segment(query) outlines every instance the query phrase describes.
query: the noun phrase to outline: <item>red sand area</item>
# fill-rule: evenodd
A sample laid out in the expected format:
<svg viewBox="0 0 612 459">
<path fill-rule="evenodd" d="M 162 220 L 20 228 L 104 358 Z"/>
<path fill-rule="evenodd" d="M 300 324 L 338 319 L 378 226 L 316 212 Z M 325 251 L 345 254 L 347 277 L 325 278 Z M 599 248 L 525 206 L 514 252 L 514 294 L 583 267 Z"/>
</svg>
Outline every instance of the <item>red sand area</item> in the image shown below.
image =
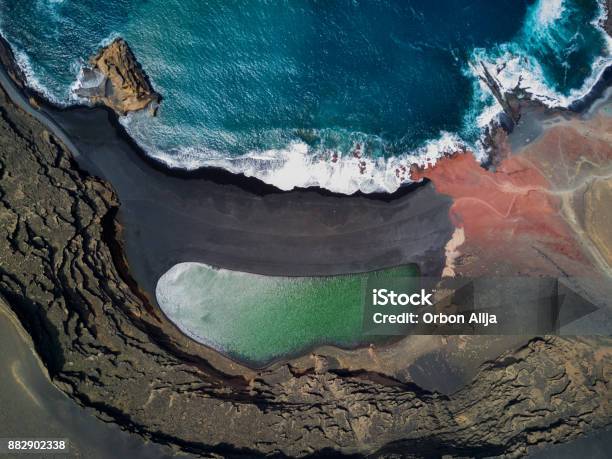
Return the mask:
<svg viewBox="0 0 612 459">
<path fill-rule="evenodd" d="M 552 193 L 550 183 L 532 162 L 520 156 L 513 156 L 502 161 L 495 172 L 483 169 L 471 153 L 464 153 L 439 160 L 435 166 L 424 170 L 413 169 L 412 174 L 413 179 L 430 178 L 438 192 L 448 195 L 455 200 L 449 212 L 455 226 L 464 228 L 465 242 L 458 250 L 462 254 L 457 271 L 464 275 L 506 275 L 526 274 L 557 275 L 561 273 L 576 274 L 583 272 L 585 259 L 576 242 L 569 227 L 559 214 L 560 199 Z"/>
</svg>

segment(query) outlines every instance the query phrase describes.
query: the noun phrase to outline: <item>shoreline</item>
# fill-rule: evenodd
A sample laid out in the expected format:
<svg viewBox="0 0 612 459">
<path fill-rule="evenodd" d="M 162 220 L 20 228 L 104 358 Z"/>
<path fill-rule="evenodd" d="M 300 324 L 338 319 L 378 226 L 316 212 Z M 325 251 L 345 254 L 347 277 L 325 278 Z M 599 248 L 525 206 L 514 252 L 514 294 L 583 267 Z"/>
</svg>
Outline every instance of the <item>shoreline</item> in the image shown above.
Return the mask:
<svg viewBox="0 0 612 459">
<path fill-rule="evenodd" d="M 80 103 L 69 104 L 65 106 L 57 104 L 50 100 L 42 93 L 26 83 L 27 79 L 23 71 L 16 61 L 12 46 L 0 31 L 0 62 L 2 69 L 20 91 L 25 100 L 36 110 L 44 109 L 58 113 L 76 110 L 96 110 L 108 112 L 108 122 L 138 156 L 152 168 L 171 176 L 186 179 L 203 179 L 222 185 L 233 185 L 251 193 L 263 196 L 270 194 L 279 194 L 295 192 L 312 192 L 323 196 L 340 197 L 346 196 L 386 201 L 390 201 L 399 198 L 428 183 L 427 179 L 413 182 L 403 183 L 394 192 L 377 191 L 369 193 L 358 190 L 350 194 L 332 191 L 321 186 L 295 187 L 290 190 L 283 190 L 254 176 L 247 176 L 244 172 L 236 173 L 217 166 L 203 166 L 192 169 L 173 167 L 149 154 L 127 131 L 126 127 L 120 122 L 119 115 L 109 107 L 101 105 L 91 105 Z"/>
<path fill-rule="evenodd" d="M 344 274 L 368 271 L 418 261 L 410 255 L 418 256 L 429 249 L 440 250 L 451 230 L 447 213 L 451 200 L 436 194 L 431 183 L 424 182 L 397 195 L 365 196 L 340 195 L 318 189 L 283 192 L 255 180 L 244 180 L 227 172 L 205 170 L 197 174 L 173 173 L 164 168 L 153 167 L 125 136 L 114 130 L 113 115 L 108 109 L 76 108 L 58 111 L 44 107 L 44 111 L 55 121 L 80 152 L 76 160 L 82 169 L 111 183 L 121 203 L 118 216 L 125 235 L 130 268 L 146 250 L 163 245 L 184 261 L 201 261 L 214 266 L 258 274 L 294 276 Z M 198 250 L 222 251 L 233 245 L 241 245 L 230 252 L 242 259 L 246 253 L 251 253 L 250 262 L 227 261 L 224 257 L 214 256 L 210 259 L 197 259 Z M 400 253 L 381 260 L 385 246 Z M 432 274 L 442 268 L 426 263 L 425 271 Z M 189 254 L 179 246 L 190 247 L 195 259 L 185 259 Z M 130 253 L 130 243 L 143 244 L 136 252 Z M 432 244 L 426 242 L 429 234 L 440 234 Z M 334 254 L 315 254 L 312 250 L 325 251 L 327 246 Z M 415 221 L 417 215 L 434 221 Z M 169 251 L 164 251 L 160 258 L 170 257 Z M 420 239 L 419 244 L 410 243 L 411 238 Z M 381 224 L 388 238 L 380 234 Z M 287 244 L 285 253 L 278 247 Z M 409 246 L 401 248 L 400 239 Z M 211 245 L 201 244 L 205 239 Z"/>
<path fill-rule="evenodd" d="M 143 323 L 151 340 L 173 354 L 210 373 L 214 379 L 224 379 L 229 385 L 243 384 L 237 380 L 241 376 L 249 377 L 255 372 L 276 372 L 285 365 L 310 366 L 313 359 L 321 358 L 335 362 L 341 361 L 351 369 L 345 370 L 347 375 L 354 373 L 365 376 L 370 375 L 378 380 L 382 377 L 386 384 L 395 386 L 404 382 L 368 369 L 360 370 L 363 360 L 369 360 L 370 347 L 366 344 L 343 347 L 329 343 L 312 345 L 299 352 L 280 356 L 259 367 L 249 362 L 236 359 L 210 346 L 195 341 L 178 328 L 157 305 L 156 298 L 141 289 L 142 284 L 133 277 L 124 243 L 125 226 L 116 217 L 123 204 L 118 202 L 101 220 L 102 234 L 111 254 L 114 267 L 135 296 L 141 300 L 142 307 L 147 310 L 148 318 Z M 382 200 L 365 196 L 336 195 L 324 190 L 323 196 L 311 189 L 285 192 L 274 189 L 271 198 L 292 195 L 309 197 L 322 202 L 334 200 L 339 204 L 358 201 L 375 206 L 389 206 L 392 214 L 396 201 L 384 195 Z M 15 92 L 13 96 L 18 96 L 22 109 L 44 124 L 51 123 L 55 128 L 54 132 L 69 148 L 75 157 L 70 159 L 72 167 L 84 178 L 93 176 L 75 160 L 82 155 L 64 130 L 47 114 L 32 107 L 22 92 Z M 436 213 L 437 217 L 443 216 L 444 225 L 448 224 L 448 207 L 450 200 L 435 194 L 432 183 L 424 180 L 413 192 L 433 194 L 435 200 L 442 201 L 443 211 Z M 114 117 L 116 113 L 106 108 L 79 107 L 71 109 L 59 109 L 58 113 L 75 111 L 92 115 Z M 395 345 L 399 342 L 408 342 L 403 347 L 409 346 L 412 338 L 399 337 L 377 347 L 379 352 L 396 354 Z M 444 266 L 444 256 L 436 257 L 431 266 L 432 273 L 440 273 Z M 10 90 L 15 82 L 9 77 L 3 78 L 5 68 L 0 66 L 0 83 L 9 85 Z M 447 236 L 443 235 L 434 251 L 444 254 Z M 147 166 L 138 155 L 127 155 L 136 164 Z M 499 351 L 507 350 L 518 343 L 511 340 L 510 344 L 502 345 Z M 183 344 L 185 351 L 176 346 L 178 336 Z M 417 240 L 418 250 L 427 252 L 427 248 L 419 245 Z M 398 204 L 410 208 L 411 201 Z M 392 267 L 397 265 L 382 263 L 382 267 Z M 446 226 L 438 229 L 441 234 L 446 230 Z M 356 272 L 364 272 L 376 270 L 372 268 Z M 243 271 L 257 274 L 259 271 Z M 409 192 L 408 197 L 414 196 Z M 166 172 L 164 167 L 161 172 Z"/>
<path fill-rule="evenodd" d="M 284 184 L 248 170 L 233 166 L 233 162 L 248 161 L 249 155 L 228 159 L 205 160 L 205 164 L 192 167 L 179 161 L 175 164 L 148 151 L 137 139 L 129 134 L 126 119 L 118 116 L 110 109 L 109 120 L 150 166 L 171 175 L 186 178 L 201 178 L 221 184 L 234 184 L 254 193 L 263 194 L 308 190 L 327 196 L 364 196 L 374 199 L 391 200 L 425 184 L 410 179 L 410 167 L 428 168 L 434 165 L 437 160 L 471 148 L 453 133 L 441 131 L 439 138 L 431 138 L 416 150 L 383 159 L 384 163 L 393 165 L 380 170 L 380 158 L 363 157 L 356 155 L 354 159 L 348 153 L 340 159 L 359 163 L 359 169 L 367 163 L 368 170 L 374 167 L 379 178 L 387 176 L 394 169 L 399 181 L 397 188 L 386 183 L 378 183 L 376 192 L 362 192 L 364 182 L 359 181 L 355 192 L 332 190 L 318 180 L 314 186 L 293 186 Z M 540 97 L 529 92 L 529 88 L 506 88 L 498 81 L 501 91 L 526 103 L 533 102 L 540 103 L 552 110 L 567 110 L 581 112 L 589 107 L 612 82 L 612 64 L 609 55 L 598 58 L 597 62 L 592 63 L 591 73 L 579 90 L 586 92 L 564 105 L 552 106 Z M 22 63 L 12 51 L 12 46 L 0 30 L 0 57 L 12 78 L 33 104 L 43 106 L 56 111 L 88 108 L 92 109 L 107 108 L 88 103 L 78 98 L 67 102 L 58 101 L 50 94 L 48 98 L 42 85 L 28 85 L 30 65 Z M 504 122 L 504 109 L 497 104 L 495 115 L 487 116 L 488 124 L 480 125 L 481 135 L 473 150 L 483 167 L 488 168 L 495 163 L 495 152 L 491 145 L 492 134 L 498 130 L 504 130 L 509 134 L 513 128 Z M 599 16 L 591 23 L 603 34 L 608 36 L 608 46 L 612 46 L 611 35 L 612 23 L 609 12 L 612 0 L 598 0 Z M 447 135 L 453 140 L 432 156 L 415 157 L 414 154 L 432 144 L 449 142 L 441 139 Z M 305 162 L 303 166 L 309 171 L 314 165 Z M 112 38 L 101 41 L 101 47 Z M 143 71 L 144 76 L 149 82 L 149 76 Z M 321 159 L 318 165 L 329 161 Z M 120 35 L 112 34 L 116 38 Z"/>
<path fill-rule="evenodd" d="M 40 113 L 40 108 L 60 113 L 78 110 L 93 110 L 106 112 L 108 116 L 108 121 L 116 132 L 130 147 L 138 156 L 152 168 L 171 176 L 186 179 L 204 179 L 222 185 L 234 185 L 246 191 L 262 196 L 270 194 L 278 194 L 289 193 L 293 191 L 305 191 L 327 196 L 341 197 L 343 196 L 362 197 L 378 200 L 389 201 L 403 196 L 407 193 L 426 184 L 428 180 L 406 184 L 392 193 L 381 192 L 367 193 L 359 191 L 352 194 L 337 193 L 321 187 L 315 186 L 304 188 L 297 187 L 290 191 L 282 190 L 255 177 L 247 176 L 242 173 L 234 173 L 220 167 L 208 166 L 195 169 L 174 168 L 148 154 L 127 131 L 125 127 L 120 123 L 118 114 L 110 108 L 100 105 L 73 104 L 66 106 L 58 105 L 46 98 L 44 94 L 29 86 L 25 82 L 25 77 L 22 70 L 16 62 L 11 45 L 0 32 L 0 62 L 3 72 L 7 74 L 13 83 L 20 91 L 29 106 Z M 40 107 L 32 107 L 31 99 Z"/>
<path fill-rule="evenodd" d="M 30 106 L 27 87 L 21 98 L 21 104 L 44 123 L 55 127 L 55 132 L 73 152 L 75 165 L 87 175 L 96 176 L 110 182 L 121 204 L 102 221 L 104 230 L 117 244 L 111 248 L 115 265 L 134 294 L 142 299 L 151 317 L 167 321 L 189 340 L 160 310 L 155 295 L 157 281 L 168 269 L 181 262 L 199 262 L 237 271 L 280 276 L 320 276 L 366 272 L 412 263 L 418 264 L 424 275 L 439 275 L 445 265 L 444 248 L 453 230 L 447 213 L 451 200 L 437 194 L 429 180 L 422 181 L 392 194 L 367 195 L 362 193 L 350 196 L 333 193 L 325 189 L 279 190 L 256 179 L 237 175 L 220 169 L 197 171 L 170 170 L 148 156 L 124 130 L 113 111 L 105 107 L 78 107 L 58 108 L 42 100 L 37 102 L 38 108 Z M 280 363 L 303 357 L 315 349 L 332 347 L 341 352 L 367 348 L 367 342 L 354 346 L 334 346 L 332 342 L 313 345 L 301 351 L 273 359 L 260 368 L 271 368 Z M 203 344 L 198 344 L 240 365 L 255 369 L 251 362 L 235 360 L 218 350 Z M 210 224 L 205 220 L 215 220 L 217 224 Z"/>
<path fill-rule="evenodd" d="M 113 184 L 113 170 L 118 162 L 111 164 L 106 160 L 100 160 L 99 155 L 90 151 L 100 147 L 103 139 L 110 138 L 126 155 L 113 154 L 117 160 L 124 159 L 139 170 L 158 178 L 162 176 L 171 181 L 189 183 L 206 183 L 212 186 L 235 188 L 253 197 L 265 199 L 291 199 L 296 197 L 322 203 L 334 200 L 346 200 L 347 204 L 357 202 L 363 202 L 370 206 L 391 206 L 417 193 L 431 193 L 431 185 L 428 180 L 408 184 L 394 193 L 369 193 L 357 192 L 351 195 L 336 193 L 320 187 L 297 188 L 290 191 L 283 191 L 256 178 L 232 173 L 220 168 L 205 168 L 194 170 L 170 168 L 147 154 L 126 131 L 119 121 L 116 113 L 107 107 L 72 106 L 68 107 L 58 107 L 46 100 L 38 93 L 23 84 L 17 83 L 17 90 L 23 94 L 22 103 L 27 104 L 28 111 L 37 113 L 48 123 L 52 123 L 69 141 L 68 146 L 75 148 L 75 158 L 80 167 L 87 172 L 109 181 Z M 15 75 L 15 67 L 10 65 L 10 48 L 5 48 L 7 42 L 0 36 L 0 57 L 11 78 Z M 87 137 L 73 135 L 82 130 L 89 130 Z M 36 106 L 31 106 L 30 97 L 35 97 Z M 124 202 L 121 191 L 118 192 L 120 200 Z M 79 148 L 84 144 L 91 148 Z M 393 266 L 398 263 L 392 263 L 388 266 Z M 86 124 L 93 120 L 93 124 Z"/>
</svg>

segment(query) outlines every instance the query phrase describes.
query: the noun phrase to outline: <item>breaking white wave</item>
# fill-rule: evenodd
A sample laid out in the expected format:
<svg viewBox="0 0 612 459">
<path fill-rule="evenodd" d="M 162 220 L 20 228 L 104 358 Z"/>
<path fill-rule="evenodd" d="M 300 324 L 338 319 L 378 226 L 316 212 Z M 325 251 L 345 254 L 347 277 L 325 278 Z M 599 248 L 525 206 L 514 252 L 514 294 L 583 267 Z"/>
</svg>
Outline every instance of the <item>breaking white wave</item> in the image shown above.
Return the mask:
<svg viewBox="0 0 612 459">
<path fill-rule="evenodd" d="M 105 77 L 100 71 L 87 72 L 90 68 L 89 64 L 82 60 L 74 62 L 72 66 L 73 72 L 76 73 L 76 78 L 71 85 L 69 89 L 69 99 L 72 103 L 76 103 L 90 106 L 92 105 L 89 99 L 81 94 L 88 92 L 87 90 L 99 87 L 105 81 Z M 120 36 L 118 33 L 114 32 L 99 42 L 96 49 L 100 49 L 111 44 L 114 40 Z"/>
<path fill-rule="evenodd" d="M 27 53 L 11 44 L 16 66 L 20 69 L 27 86 L 41 95 L 46 99 L 56 105 L 61 107 L 65 107 L 75 104 L 91 105 L 88 99 L 78 95 L 78 91 L 85 88 L 99 84 L 101 80 L 95 81 L 85 81 L 84 76 L 84 70 L 87 64 L 82 60 L 74 60 L 69 66 L 75 78 L 71 85 L 61 93 L 54 91 L 39 78 L 40 72 L 35 71 L 34 67 Z M 106 46 L 119 36 L 117 33 L 113 33 L 99 43 L 99 48 Z M 51 0 L 51 3 L 61 4 L 64 0 Z M 6 41 L 6 38 L 0 27 L 0 34 Z M 103 80 L 103 74 L 99 77 Z"/>
<path fill-rule="evenodd" d="M 392 193 L 404 184 L 410 183 L 410 165 L 431 166 L 442 156 L 464 150 L 468 147 L 455 133 L 441 132 L 439 138 L 429 141 L 413 152 L 389 158 L 381 158 L 359 157 L 349 153 L 327 152 L 323 154 L 312 154 L 307 143 L 296 141 L 281 149 L 272 149 L 264 151 L 253 151 L 241 156 L 233 157 L 211 150 L 191 147 L 183 148 L 171 155 L 150 145 L 141 143 L 141 137 L 134 129 L 133 119 L 142 115 L 138 113 L 119 118 L 122 124 L 148 154 L 170 167 L 191 170 L 206 167 L 218 167 L 234 173 L 257 178 L 282 190 L 290 190 L 295 188 L 320 187 L 337 193 L 350 194 L 360 191 L 365 193 L 382 192 Z"/>
<path fill-rule="evenodd" d="M 456 133 L 441 132 L 438 138 L 429 141 L 415 150 L 388 158 L 363 156 L 337 151 L 314 151 L 305 142 L 295 141 L 282 148 L 250 152 L 240 156 L 233 156 L 199 146 L 186 146 L 167 151 L 158 146 L 139 130 L 139 125 L 148 121 L 140 118 L 147 114 L 133 114 L 119 119 L 126 129 L 148 154 L 171 167 L 191 170 L 203 167 L 219 167 L 232 172 L 254 177 L 283 190 L 316 186 L 336 192 L 349 194 L 359 191 L 367 193 L 396 191 L 402 184 L 410 183 L 410 167 L 414 164 L 422 166 L 432 165 L 443 155 L 470 148 L 481 161 L 487 158 L 482 143 L 469 144 Z M 568 11 L 565 0 L 540 0 L 529 9 L 522 33 L 517 39 L 490 49 L 479 48 L 474 50 L 466 70 L 475 83 L 474 100 L 465 117 L 462 135 L 469 131 L 472 139 L 497 120 L 502 109 L 491 95 L 487 86 L 479 78 L 480 61 L 487 65 L 504 90 L 510 91 L 518 86 L 528 91 L 537 99 L 550 106 L 567 106 L 589 92 L 607 66 L 612 65 L 612 39 L 603 31 L 602 22 L 607 15 L 604 2 L 599 0 L 600 14 L 593 22 L 606 39 L 607 53 L 594 61 L 590 77 L 586 78 L 581 87 L 564 94 L 554 89 L 547 81 L 544 69 L 530 51 L 532 46 L 558 46 L 559 35 L 564 33 L 562 22 Z M 95 86 L 99 80 L 84 80 L 83 62 L 73 62 L 71 67 L 76 78 L 65 97 L 58 97 L 39 80 L 26 53 L 15 49 L 16 64 L 21 67 L 28 85 L 56 104 L 64 106 L 70 103 L 88 103 L 77 94 L 88 86 Z M 101 42 L 100 46 L 108 45 L 118 34 L 112 34 Z"/>
<path fill-rule="evenodd" d="M 564 31 L 558 21 L 566 14 L 571 14 L 566 11 L 564 0 L 539 0 L 528 15 L 521 38 L 501 45 L 492 50 L 476 48 L 472 54 L 469 71 L 475 79 L 480 75 L 480 61 L 487 66 L 498 81 L 502 89 L 506 91 L 522 88 L 531 94 L 533 98 L 540 101 L 550 107 L 567 107 L 590 92 L 608 66 L 612 65 L 612 39 L 603 28 L 603 23 L 608 14 L 604 1 L 599 1 L 599 15 L 591 23 L 599 30 L 606 43 L 606 54 L 593 62 L 590 76 L 586 78 L 581 87 L 573 89 L 567 94 L 556 91 L 547 81 L 544 70 L 529 48 L 532 41 L 544 46 L 563 48 L 564 43 L 558 43 L 558 38 Z M 480 89 L 488 94 L 489 90 L 484 82 L 480 81 Z M 568 52 L 568 49 L 559 49 L 559 52 Z"/>
<path fill-rule="evenodd" d="M 67 105 L 64 101 L 54 95 L 38 78 L 35 71 L 34 71 L 30 60 L 27 54 L 20 50 L 14 50 L 15 63 L 21 71 L 25 80 L 26 85 L 45 97 L 48 100 L 58 105 L 63 106 Z"/>
<path fill-rule="evenodd" d="M 493 74 L 503 90 L 508 92 L 518 88 L 523 89 L 530 93 L 532 97 L 550 107 L 567 107 L 588 94 L 593 88 L 607 67 L 612 64 L 612 57 L 598 58 L 593 65 L 593 72 L 580 88 L 574 89 L 567 95 L 556 92 L 547 85 L 541 66 L 535 61 L 530 60 L 523 55 L 518 54 L 511 49 L 512 45 L 509 45 L 500 56 L 492 59 L 485 50 L 480 49 L 475 51 L 473 59 L 476 62 L 483 62 L 489 68 L 493 70 Z M 480 81 L 481 90 L 488 92 L 489 90 L 485 83 Z M 480 71 L 472 66 L 472 72 L 477 75 Z"/>
<path fill-rule="evenodd" d="M 538 22 L 544 26 L 548 26 L 552 24 L 561 17 L 564 11 L 564 5 L 563 7 L 564 0 L 548 0 L 541 3 L 537 11 L 537 16 Z"/>
<path fill-rule="evenodd" d="M 85 67 L 81 65 L 78 72 L 76 80 L 72 84 L 70 88 L 70 97 L 73 102 L 87 105 L 91 105 L 89 101 L 86 97 L 81 96 L 82 93 L 100 86 L 105 81 L 105 76 L 100 72 L 90 72 L 86 78 Z"/>
<path fill-rule="evenodd" d="M 14 56 L 14 63 L 20 70 L 24 80 L 24 84 L 42 96 L 47 100 L 56 105 L 62 107 L 66 107 L 75 102 L 82 102 L 82 100 L 75 100 L 73 97 L 72 86 L 67 89 L 65 95 L 57 95 L 50 87 L 43 83 L 39 77 L 40 72 L 35 71 L 34 67 L 27 53 L 11 44 L 11 49 Z M 81 67 L 79 62 L 72 62 L 71 68 L 76 75 Z M 8 41 L 0 26 L 0 36 Z"/>
<path fill-rule="evenodd" d="M 523 30 L 523 37 L 492 49 L 474 49 L 467 72 L 475 81 L 473 108 L 465 116 L 466 131 L 479 132 L 482 140 L 470 145 L 454 133 L 442 132 L 438 138 L 430 141 L 414 151 L 389 158 L 356 157 L 350 153 L 329 152 L 323 153 L 311 151 L 307 143 L 295 141 L 284 148 L 250 152 L 237 157 L 228 156 L 216 151 L 195 147 L 181 148 L 169 154 L 143 142 L 129 116 L 121 119 L 122 123 L 147 152 L 170 167 L 194 170 L 203 167 L 219 167 L 232 172 L 254 177 L 283 190 L 316 186 L 340 193 L 349 194 L 359 191 L 367 193 L 376 192 L 394 192 L 402 185 L 410 182 L 410 165 L 431 166 L 442 156 L 468 149 L 474 152 L 479 160 L 485 160 L 487 156 L 482 142 L 485 129 L 498 121 L 502 108 L 491 95 L 488 87 L 479 77 L 479 62 L 485 63 L 498 80 L 503 90 L 510 91 L 520 86 L 548 106 L 566 107 L 576 100 L 588 94 L 607 66 L 612 64 L 612 40 L 601 27 L 607 13 L 603 2 L 599 2 L 601 14 L 592 22 L 605 37 L 608 53 L 593 63 L 592 72 L 580 88 L 574 89 L 567 94 L 555 91 L 547 81 L 543 70 L 537 59 L 529 53 L 528 45 L 532 43 L 558 46 L 559 22 L 567 12 L 564 0 L 540 0 L 529 10 Z"/>
</svg>

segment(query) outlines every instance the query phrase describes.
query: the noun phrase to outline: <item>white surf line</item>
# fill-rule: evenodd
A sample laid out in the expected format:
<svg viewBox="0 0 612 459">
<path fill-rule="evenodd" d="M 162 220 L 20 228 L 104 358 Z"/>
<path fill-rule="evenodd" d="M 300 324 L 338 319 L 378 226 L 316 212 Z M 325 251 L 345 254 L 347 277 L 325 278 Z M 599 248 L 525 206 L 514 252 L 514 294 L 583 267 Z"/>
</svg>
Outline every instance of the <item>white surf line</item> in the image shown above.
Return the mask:
<svg viewBox="0 0 612 459">
<path fill-rule="evenodd" d="M 9 75 L 3 65 L 0 65 L 0 84 L 7 94 L 9 98 L 14 104 L 41 123 L 47 128 L 59 139 L 75 158 L 81 156 L 79 151 L 60 126 L 48 115 L 42 111 L 33 107 L 26 98 L 21 89 L 17 87 L 15 83 Z"/>
</svg>

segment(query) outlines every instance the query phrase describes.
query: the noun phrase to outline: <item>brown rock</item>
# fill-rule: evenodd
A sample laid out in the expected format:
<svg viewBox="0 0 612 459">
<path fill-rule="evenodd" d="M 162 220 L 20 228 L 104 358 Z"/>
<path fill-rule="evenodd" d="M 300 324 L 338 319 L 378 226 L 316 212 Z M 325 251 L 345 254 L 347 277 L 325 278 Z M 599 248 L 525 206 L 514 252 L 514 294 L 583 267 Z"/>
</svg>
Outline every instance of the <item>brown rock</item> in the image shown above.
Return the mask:
<svg viewBox="0 0 612 459">
<path fill-rule="evenodd" d="M 602 179 L 594 182 L 592 186 L 586 191 L 584 196 L 585 202 L 585 214 L 584 223 L 585 231 L 606 261 L 612 267 L 612 206 L 609 205 L 612 200 L 612 179 Z"/>
<path fill-rule="evenodd" d="M 102 74 L 104 78 L 95 91 L 85 94 L 92 102 L 104 104 L 122 115 L 149 107 L 154 115 L 158 104 L 161 99 L 160 95 L 154 91 L 151 84 L 136 59 L 133 53 L 125 40 L 118 38 L 100 50 L 90 61 L 94 75 Z"/>
</svg>

